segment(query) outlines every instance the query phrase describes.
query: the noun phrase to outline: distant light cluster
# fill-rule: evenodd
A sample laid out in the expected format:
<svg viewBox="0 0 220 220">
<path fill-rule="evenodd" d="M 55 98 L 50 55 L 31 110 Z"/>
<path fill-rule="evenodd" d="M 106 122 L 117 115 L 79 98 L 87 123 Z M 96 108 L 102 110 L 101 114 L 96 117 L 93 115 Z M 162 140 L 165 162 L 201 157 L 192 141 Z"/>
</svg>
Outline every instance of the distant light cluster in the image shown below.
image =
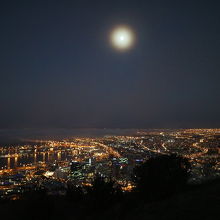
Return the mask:
<svg viewBox="0 0 220 220">
<path fill-rule="evenodd" d="M 192 172 L 191 181 L 200 181 L 207 178 L 220 176 L 220 153 L 219 142 L 220 129 L 185 129 L 181 130 L 166 130 L 140 131 L 133 135 L 129 136 L 108 136 L 100 138 L 74 138 L 69 140 L 57 141 L 50 141 L 28 140 L 27 144 L 4 146 L 0 147 L 0 196 L 3 198 L 16 199 L 30 187 L 34 189 L 40 185 L 47 189 L 48 193 L 54 193 L 54 184 L 58 189 L 62 188 L 65 191 L 67 183 L 71 183 L 77 186 L 90 186 L 96 175 L 100 175 L 108 180 L 112 179 L 125 191 L 131 191 L 135 186 L 132 180 L 133 168 L 142 163 L 149 158 L 164 154 L 169 154 L 173 153 L 189 159 L 192 167 Z"/>
</svg>

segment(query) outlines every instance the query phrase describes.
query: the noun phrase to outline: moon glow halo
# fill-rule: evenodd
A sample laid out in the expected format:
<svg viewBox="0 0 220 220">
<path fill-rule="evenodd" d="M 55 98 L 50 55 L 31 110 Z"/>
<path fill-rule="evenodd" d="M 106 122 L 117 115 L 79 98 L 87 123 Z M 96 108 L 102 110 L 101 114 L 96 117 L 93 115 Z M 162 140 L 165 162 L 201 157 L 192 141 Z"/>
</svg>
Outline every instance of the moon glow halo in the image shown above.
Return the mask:
<svg viewBox="0 0 220 220">
<path fill-rule="evenodd" d="M 111 34 L 111 42 L 113 46 L 117 49 L 121 50 L 125 50 L 129 49 L 133 46 L 134 42 L 134 34 L 130 28 L 123 26 L 121 26 L 114 29 Z"/>
</svg>

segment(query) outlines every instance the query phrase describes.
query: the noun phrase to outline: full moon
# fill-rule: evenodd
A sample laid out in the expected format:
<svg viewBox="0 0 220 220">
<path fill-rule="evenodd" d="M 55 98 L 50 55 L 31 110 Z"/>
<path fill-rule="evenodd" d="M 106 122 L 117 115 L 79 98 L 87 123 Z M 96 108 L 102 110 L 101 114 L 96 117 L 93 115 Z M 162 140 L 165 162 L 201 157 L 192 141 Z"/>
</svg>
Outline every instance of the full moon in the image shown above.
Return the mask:
<svg viewBox="0 0 220 220">
<path fill-rule="evenodd" d="M 134 43 L 134 34 L 130 28 L 123 26 L 121 26 L 114 29 L 111 34 L 111 42 L 114 47 L 120 50 L 126 50 L 132 47 Z"/>
</svg>

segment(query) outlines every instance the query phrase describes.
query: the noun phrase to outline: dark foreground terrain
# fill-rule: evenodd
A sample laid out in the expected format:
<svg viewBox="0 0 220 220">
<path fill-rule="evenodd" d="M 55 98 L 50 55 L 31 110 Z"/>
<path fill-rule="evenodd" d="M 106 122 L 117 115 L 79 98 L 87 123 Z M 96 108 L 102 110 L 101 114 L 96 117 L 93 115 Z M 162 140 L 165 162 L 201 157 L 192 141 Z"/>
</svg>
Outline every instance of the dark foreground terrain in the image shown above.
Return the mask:
<svg viewBox="0 0 220 220">
<path fill-rule="evenodd" d="M 101 202 L 93 199 L 75 201 L 75 199 L 71 200 L 66 197 L 55 197 L 41 196 L 15 201 L 2 201 L 0 207 L 1 219 L 119 219 L 126 219 L 130 220 L 137 219 L 201 219 L 219 219 L 220 201 L 220 181 L 218 180 L 202 185 L 193 187 L 187 191 L 159 201 L 148 202 L 141 198 L 135 194 L 124 195 L 119 199 L 105 204 L 105 201 Z"/>
</svg>

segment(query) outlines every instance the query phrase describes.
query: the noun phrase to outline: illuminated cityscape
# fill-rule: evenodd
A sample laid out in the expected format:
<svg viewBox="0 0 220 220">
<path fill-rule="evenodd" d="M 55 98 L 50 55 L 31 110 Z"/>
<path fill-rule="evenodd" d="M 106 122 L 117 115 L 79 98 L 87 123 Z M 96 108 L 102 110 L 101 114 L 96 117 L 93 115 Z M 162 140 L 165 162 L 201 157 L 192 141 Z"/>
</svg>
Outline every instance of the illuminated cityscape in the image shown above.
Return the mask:
<svg viewBox="0 0 220 220">
<path fill-rule="evenodd" d="M 219 219 L 220 189 L 220 86 L 220 1 L 192 1 L 160 0 L 156 1 L 138 0 L 80 0 L 50 1 L 46 0 L 28 1 L 1 1 L 0 8 L 0 198 L 0 218 L 4 220 L 113 220 L 202 220 Z"/>
<path fill-rule="evenodd" d="M 48 194 L 54 194 L 65 195 L 68 183 L 70 183 L 76 186 L 90 186 L 97 174 L 109 180 L 113 179 L 116 183 L 122 187 L 123 191 L 130 191 L 135 186 L 132 179 L 133 168 L 149 158 L 157 156 L 161 154 L 176 154 L 189 159 L 192 169 L 190 181 L 195 183 L 220 176 L 220 129 L 182 129 L 180 130 L 151 130 L 137 131 L 133 135 L 93 137 L 92 138 L 84 137 L 71 138 L 63 140 L 28 140 L 24 143 L 4 145 L 0 149 L 0 190 L 2 198 L 16 199 L 24 192 L 41 186 L 47 189 Z"/>
</svg>

